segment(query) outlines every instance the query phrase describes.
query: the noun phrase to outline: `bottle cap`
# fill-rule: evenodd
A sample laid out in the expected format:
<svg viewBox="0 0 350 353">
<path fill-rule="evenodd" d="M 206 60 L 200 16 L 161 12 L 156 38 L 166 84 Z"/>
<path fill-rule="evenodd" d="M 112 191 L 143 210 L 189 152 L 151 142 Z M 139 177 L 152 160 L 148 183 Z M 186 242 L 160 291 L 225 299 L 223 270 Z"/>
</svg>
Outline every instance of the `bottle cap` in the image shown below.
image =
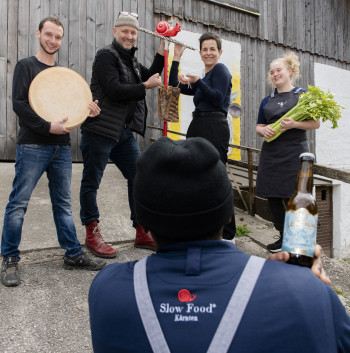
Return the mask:
<svg viewBox="0 0 350 353">
<path fill-rule="evenodd" d="M 300 155 L 300 159 L 309 160 L 315 160 L 315 155 L 313 153 L 307 152 L 302 153 Z"/>
</svg>

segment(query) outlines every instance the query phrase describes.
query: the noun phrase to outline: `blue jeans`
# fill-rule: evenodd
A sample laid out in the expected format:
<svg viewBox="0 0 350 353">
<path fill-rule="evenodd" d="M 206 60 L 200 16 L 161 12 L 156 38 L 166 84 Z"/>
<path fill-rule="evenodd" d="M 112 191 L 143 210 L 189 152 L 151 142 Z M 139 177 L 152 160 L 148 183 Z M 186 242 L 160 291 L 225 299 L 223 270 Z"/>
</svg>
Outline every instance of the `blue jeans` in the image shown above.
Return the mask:
<svg viewBox="0 0 350 353">
<path fill-rule="evenodd" d="M 95 133 L 83 131 L 80 146 L 84 163 L 84 167 L 81 184 L 80 195 L 80 215 L 82 224 L 87 225 L 94 221 L 99 221 L 99 212 L 97 204 L 97 193 L 104 171 L 109 159 L 115 164 L 127 180 L 128 190 L 128 197 L 131 214 L 130 218 L 133 222 L 134 228 L 138 225 L 135 218 L 133 199 L 133 184 L 136 173 L 136 162 L 140 152 L 137 142 L 130 130 L 127 128 L 123 130 L 121 138 L 118 142 Z"/>
<path fill-rule="evenodd" d="M 48 183 L 55 225 L 60 246 L 66 250 L 66 256 L 76 256 L 83 252 L 77 237 L 71 209 L 71 200 L 70 191 L 72 168 L 70 148 L 68 145 L 46 145 L 26 144 L 17 146 L 16 154 L 15 175 L 13 186 L 5 212 L 2 236 L 1 251 L 3 258 L 11 257 L 15 257 L 19 260 L 20 251 L 18 249 L 21 239 L 23 221 L 32 192 L 41 176 L 46 172 L 49 183 Z"/>
</svg>

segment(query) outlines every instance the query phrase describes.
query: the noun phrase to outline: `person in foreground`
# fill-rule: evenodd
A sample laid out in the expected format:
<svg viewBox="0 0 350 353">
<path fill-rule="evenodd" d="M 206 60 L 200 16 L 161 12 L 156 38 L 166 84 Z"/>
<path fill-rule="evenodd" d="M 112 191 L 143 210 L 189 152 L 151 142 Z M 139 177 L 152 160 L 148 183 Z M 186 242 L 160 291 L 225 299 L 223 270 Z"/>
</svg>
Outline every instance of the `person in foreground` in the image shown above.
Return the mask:
<svg viewBox="0 0 350 353">
<path fill-rule="evenodd" d="M 116 257 L 116 250 L 104 241 L 98 224 L 100 217 L 97 201 L 97 191 L 101 182 L 106 165 L 110 159 L 122 173 L 127 182 L 129 202 L 132 224 L 136 231 L 134 246 L 154 250 L 155 246 L 149 233 L 143 231 L 142 227 L 136 222 L 132 198 L 133 182 L 136 171 L 136 161 L 140 153 L 138 144 L 134 136 L 133 131 L 144 137 L 146 127 L 147 109 L 145 100 L 146 90 L 161 86 L 161 74 L 164 64 L 164 42 L 161 40 L 153 62 L 149 69 L 139 63 L 136 57 L 136 44 L 139 26 L 136 13 L 121 12 L 116 20 L 113 30 L 113 42 L 97 52 L 92 69 L 91 89 L 94 98 L 100 102 L 101 113 L 97 119 L 87 119 L 82 126 L 82 137 L 80 146 L 84 165 L 80 191 L 81 221 L 86 229 L 86 236 L 85 245 L 97 256 L 108 258 Z"/>
<path fill-rule="evenodd" d="M 35 76 L 43 70 L 58 65 L 55 61 L 55 54 L 60 48 L 64 32 L 63 26 L 59 20 L 49 17 L 42 20 L 36 32 L 40 45 L 38 53 L 34 56 L 20 60 L 16 65 L 13 78 L 13 108 L 19 119 L 20 127 L 17 140 L 15 175 L 13 186 L 5 212 L 1 244 L 2 265 L 1 274 L 1 282 L 7 286 L 16 286 L 20 284 L 20 278 L 18 270 L 19 254 L 19 246 L 21 239 L 23 221 L 32 192 L 41 176 L 46 172 L 49 182 L 49 187 L 54 219 L 59 243 L 66 251 L 64 258 L 64 267 L 69 268 L 82 268 L 90 270 L 99 270 L 105 265 L 104 261 L 92 259 L 83 253 L 81 246 L 77 238 L 71 207 L 70 185 L 71 181 L 72 167 L 69 131 L 62 125 L 70 117 L 62 117 L 61 121 L 48 122 L 37 115 L 32 109 L 29 103 L 28 94 L 30 85 Z M 94 117 L 99 114 L 100 110 L 96 101 L 89 104 L 90 112 L 89 116 Z"/>
<path fill-rule="evenodd" d="M 139 157 L 134 187 L 134 200 L 137 220 L 145 229 L 149 229 L 157 247 L 156 253 L 137 262 L 117 263 L 108 266 L 96 276 L 90 288 L 89 299 L 90 321 L 94 353 L 125 352 L 176 352 L 187 353 L 200 352 L 289 353 L 350 352 L 350 320 L 343 306 L 329 285 L 325 284 L 308 269 L 275 261 L 269 261 L 243 253 L 230 241 L 222 240 L 223 225 L 228 222 L 233 212 L 232 189 L 224 164 L 220 160 L 218 151 L 207 141 L 201 138 L 193 138 L 182 141 L 173 141 L 164 137 L 153 144 Z M 285 261 L 288 254 L 282 253 L 280 258 Z M 313 271 L 324 278 L 316 266 Z"/>
</svg>

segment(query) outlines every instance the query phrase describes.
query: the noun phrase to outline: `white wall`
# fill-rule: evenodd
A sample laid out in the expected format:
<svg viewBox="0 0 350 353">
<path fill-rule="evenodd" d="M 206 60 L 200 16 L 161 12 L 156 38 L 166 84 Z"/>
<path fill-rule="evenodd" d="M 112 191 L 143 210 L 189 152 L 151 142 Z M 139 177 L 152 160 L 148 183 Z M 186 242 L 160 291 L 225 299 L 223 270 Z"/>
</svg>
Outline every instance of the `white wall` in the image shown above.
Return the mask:
<svg viewBox="0 0 350 353">
<path fill-rule="evenodd" d="M 320 127 L 316 132 L 316 160 L 318 164 L 334 168 L 350 171 L 350 71 L 323 64 L 315 63 L 314 73 L 315 77 L 315 85 L 323 90 L 332 92 L 335 96 L 337 103 L 345 106 L 341 119 L 338 122 L 338 128 L 331 129 L 332 124 L 329 122 L 322 123 Z M 342 258 L 350 258 L 350 217 L 348 216 L 350 211 L 350 184 L 345 183 L 333 180 L 333 240 L 334 256 Z"/>
<path fill-rule="evenodd" d="M 333 180 L 335 181 L 332 182 L 336 183 L 333 187 L 333 243 L 334 257 L 339 258 L 350 258 L 350 223 L 349 219 L 350 203 L 350 184 L 345 183 Z"/>
<path fill-rule="evenodd" d="M 332 124 L 327 121 L 321 124 L 320 128 L 316 132 L 316 156 L 318 164 L 340 169 L 344 169 L 350 171 L 350 160 L 349 156 L 350 150 L 350 138 L 349 134 L 350 128 L 350 71 L 323 64 L 315 63 L 315 85 L 323 90 L 332 92 L 335 96 L 337 103 L 345 106 L 342 116 L 338 122 L 338 128 L 334 129 L 331 128 Z"/>
</svg>

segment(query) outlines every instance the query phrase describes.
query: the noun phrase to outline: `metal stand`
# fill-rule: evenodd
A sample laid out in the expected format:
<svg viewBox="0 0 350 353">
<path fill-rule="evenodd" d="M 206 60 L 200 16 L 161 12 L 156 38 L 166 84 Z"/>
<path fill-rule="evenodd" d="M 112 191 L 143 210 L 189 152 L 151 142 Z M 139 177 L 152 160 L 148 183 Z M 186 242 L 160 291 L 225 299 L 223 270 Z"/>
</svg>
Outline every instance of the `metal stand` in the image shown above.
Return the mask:
<svg viewBox="0 0 350 353">
<path fill-rule="evenodd" d="M 168 84 L 168 59 L 169 45 L 169 41 L 166 39 L 164 39 L 165 44 L 164 53 L 164 85 L 167 86 Z M 168 123 L 165 121 L 164 120 L 163 127 L 163 136 L 167 136 L 168 127 Z"/>
</svg>

